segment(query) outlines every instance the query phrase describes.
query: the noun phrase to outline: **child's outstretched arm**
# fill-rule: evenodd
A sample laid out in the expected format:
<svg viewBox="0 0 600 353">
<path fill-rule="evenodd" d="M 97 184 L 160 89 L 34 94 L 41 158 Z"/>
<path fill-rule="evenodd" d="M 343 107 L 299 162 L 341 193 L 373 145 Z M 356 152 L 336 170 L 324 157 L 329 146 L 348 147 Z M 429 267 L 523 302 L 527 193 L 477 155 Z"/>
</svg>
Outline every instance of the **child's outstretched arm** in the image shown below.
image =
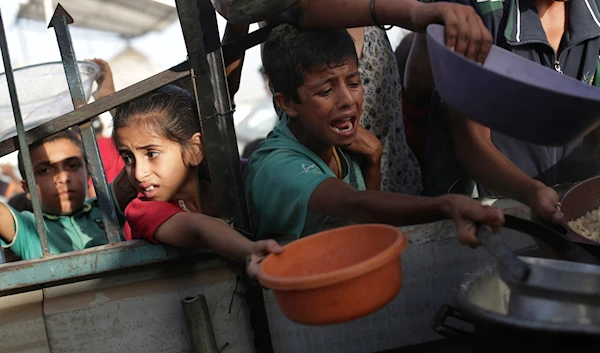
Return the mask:
<svg viewBox="0 0 600 353">
<path fill-rule="evenodd" d="M 159 242 L 178 247 L 198 248 L 205 247 L 230 260 L 246 263 L 248 275 L 255 277 L 258 270 L 258 266 L 264 257 L 270 253 L 281 253 L 284 249 L 271 239 L 253 242 L 237 232 L 220 219 L 198 213 L 185 213 L 181 212 L 174 215 L 158 227 L 154 233 L 154 239 Z"/>
<path fill-rule="evenodd" d="M 373 222 L 390 224 L 398 226 L 425 223 L 443 219 L 452 219 L 455 224 L 459 241 L 463 244 L 474 246 L 478 244 L 476 236 L 476 223 L 481 222 L 495 229 L 501 226 L 505 221 L 500 209 L 484 206 L 475 200 L 463 195 L 445 195 L 438 197 L 425 197 L 378 191 L 359 191 L 341 180 L 330 178 L 321 183 L 313 192 L 309 201 L 309 210 L 362 223 Z"/>
</svg>

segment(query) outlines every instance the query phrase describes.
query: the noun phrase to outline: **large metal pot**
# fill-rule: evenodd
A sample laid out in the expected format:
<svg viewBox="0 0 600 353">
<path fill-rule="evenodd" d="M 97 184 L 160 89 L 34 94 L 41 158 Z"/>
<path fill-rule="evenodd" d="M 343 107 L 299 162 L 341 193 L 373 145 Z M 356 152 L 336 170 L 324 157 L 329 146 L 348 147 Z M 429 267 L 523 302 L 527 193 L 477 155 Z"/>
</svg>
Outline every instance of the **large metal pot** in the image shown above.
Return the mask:
<svg viewBox="0 0 600 353">
<path fill-rule="evenodd" d="M 297 2 L 299 0 L 211 0 L 213 5 L 218 12 L 230 22 L 237 24 L 250 24 L 265 20 L 271 19 L 284 12 Z"/>
<path fill-rule="evenodd" d="M 563 226 L 566 230 L 566 236 L 574 242 L 591 245 L 595 247 L 600 246 L 600 243 L 596 242 L 581 235 L 568 226 L 568 222 L 576 219 L 584 215 L 588 212 L 600 207 L 600 176 L 595 176 L 573 185 L 561 198 L 561 210 L 565 217 L 565 222 Z M 600 247 L 592 250 L 600 252 Z"/>
<path fill-rule="evenodd" d="M 600 264 L 599 259 L 547 227 L 506 215 L 505 227 L 524 230 L 529 234 L 549 242 L 555 248 L 569 255 L 573 261 L 565 261 L 527 257 L 519 257 L 509 249 L 498 235 L 491 235 L 484 226 L 478 229 L 478 237 L 481 242 L 497 259 L 500 266 L 500 278 L 510 290 L 508 314 L 512 317 L 528 320 L 568 324 L 600 324 Z"/>
<path fill-rule="evenodd" d="M 592 324 L 600 325 L 600 266 L 557 260 L 527 257 L 521 257 L 519 260 L 529 265 L 530 272 L 527 280 L 516 280 L 505 267 L 500 267 L 500 276 L 510 289 L 508 313 L 513 317 L 554 323 L 575 324 Z"/>
<path fill-rule="evenodd" d="M 479 269 L 467 277 L 458 289 L 454 299 L 456 307 L 444 306 L 435 317 L 432 324 L 433 329 L 446 336 L 467 339 L 471 341 L 474 352 L 484 352 L 489 353 L 500 352 L 505 353 L 512 349 L 531 349 L 532 352 L 556 353 L 587 351 L 600 344 L 600 325 L 595 325 L 583 323 L 567 323 L 547 321 L 535 321 L 514 317 L 509 314 L 510 302 L 510 291 L 507 285 L 501 280 L 498 266 L 494 265 Z M 465 329 L 445 322 L 450 317 L 464 321 L 471 325 L 473 329 Z M 536 259 L 545 263 L 560 266 L 562 261 L 545 259 Z"/>
</svg>

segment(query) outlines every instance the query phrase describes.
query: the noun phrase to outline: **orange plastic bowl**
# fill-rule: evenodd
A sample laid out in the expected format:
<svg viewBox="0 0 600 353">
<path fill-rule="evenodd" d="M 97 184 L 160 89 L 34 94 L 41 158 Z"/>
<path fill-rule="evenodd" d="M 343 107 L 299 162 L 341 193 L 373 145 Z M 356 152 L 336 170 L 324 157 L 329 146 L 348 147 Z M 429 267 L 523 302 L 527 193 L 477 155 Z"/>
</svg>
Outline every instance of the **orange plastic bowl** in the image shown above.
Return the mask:
<svg viewBox="0 0 600 353">
<path fill-rule="evenodd" d="M 399 292 L 402 282 L 401 253 L 407 246 L 406 236 L 400 229 L 387 225 L 368 224 L 349 226 L 322 232 L 301 239 L 284 246 L 284 252 L 278 255 L 270 254 L 261 263 L 258 278 L 261 285 L 272 290 L 280 309 L 287 318 L 297 323 L 309 325 L 327 325 L 349 321 L 364 316 L 381 308 L 391 301 Z"/>
</svg>

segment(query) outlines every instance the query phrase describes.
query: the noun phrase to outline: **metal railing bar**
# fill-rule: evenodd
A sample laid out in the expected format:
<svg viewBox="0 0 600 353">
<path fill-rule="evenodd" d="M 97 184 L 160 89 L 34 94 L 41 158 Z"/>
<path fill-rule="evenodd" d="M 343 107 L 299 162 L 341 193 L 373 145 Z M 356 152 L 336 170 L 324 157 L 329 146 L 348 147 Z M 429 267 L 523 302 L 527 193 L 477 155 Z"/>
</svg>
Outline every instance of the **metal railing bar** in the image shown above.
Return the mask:
<svg viewBox="0 0 600 353">
<path fill-rule="evenodd" d="M 25 134 L 26 142 L 30 144 L 35 141 L 46 137 L 75 125 L 81 124 L 87 121 L 128 101 L 155 90 L 161 87 L 179 80 L 190 75 L 189 66 L 188 62 L 185 61 L 180 64 L 112 94 L 54 119 L 28 131 Z M 0 157 L 13 152 L 18 149 L 18 138 L 16 136 L 0 142 Z"/>
<path fill-rule="evenodd" d="M 21 153 L 25 170 L 25 177 L 29 190 L 36 222 L 36 227 L 41 245 L 43 257 L 45 258 L 51 256 L 48 242 L 40 201 L 37 191 L 33 168 L 29 147 L 25 137 L 25 132 L 17 94 L 15 81 L 10 58 L 2 16 L 0 11 L 0 49 L 2 54 L 4 66 L 12 108 L 16 125 L 18 145 Z"/>
<path fill-rule="evenodd" d="M 205 155 L 211 174 L 211 182 L 214 194 L 219 196 L 216 200 L 219 217 L 230 224 L 234 219 L 234 196 L 231 192 L 233 183 L 230 166 L 231 162 L 227 147 L 228 139 L 223 139 L 229 134 L 223 131 L 229 127 L 223 119 L 217 115 L 213 77 L 207 59 L 207 50 L 219 50 L 220 43 L 218 33 L 215 33 L 216 25 L 216 18 L 212 18 L 198 10 L 199 5 L 194 0 L 188 1 L 177 0 L 176 4 L 189 61 L 193 73 L 192 77 L 195 97 L 197 101 L 203 137 Z M 214 33 L 205 33 L 204 26 L 208 26 Z M 239 157 L 237 163 L 239 168 Z M 211 6 L 210 10 L 214 11 Z"/>
<path fill-rule="evenodd" d="M 198 106 L 204 142 L 205 155 L 211 172 L 211 181 L 219 215 L 225 221 L 233 221 L 234 225 L 245 230 L 250 230 L 250 224 L 241 175 L 241 170 L 231 110 L 231 104 L 228 89 L 215 12 L 210 0 L 175 0 L 189 61 L 192 69 L 192 79 L 195 96 Z M 246 295 L 250 309 L 250 321 L 253 331 L 255 351 L 263 353 L 272 353 L 273 349 L 263 295 L 260 286 L 253 284 L 246 275 L 241 275 L 247 287 Z"/>
<path fill-rule="evenodd" d="M 222 184 L 220 190 L 215 191 L 220 195 L 227 195 L 233 211 L 233 224 L 237 227 L 242 229 L 248 232 L 252 231 L 250 224 L 249 212 L 247 204 L 241 169 L 240 158 L 237 146 L 237 142 L 233 117 L 233 110 L 229 94 L 225 69 L 222 53 L 220 49 L 207 54 L 207 59 L 210 70 L 210 75 L 215 98 L 215 105 L 217 112 L 216 124 L 219 128 L 219 138 L 216 142 L 221 144 L 221 158 L 218 159 L 218 164 L 212 166 L 211 173 L 215 169 L 223 175 L 219 176 L 216 172 L 216 178 Z"/>
<path fill-rule="evenodd" d="M 142 266 L 146 266 L 172 260 L 199 257 L 211 260 L 226 261 L 208 249 L 183 249 L 149 243 L 143 240 L 133 240 L 94 247 L 72 252 L 55 255 L 47 258 L 5 263 L 7 264 L 0 265 L 0 297 L 70 283 L 74 283 L 93 278 L 103 278 L 107 274 Z"/>
<path fill-rule="evenodd" d="M 89 121 L 79 126 L 83 142 L 84 150 L 95 190 L 97 199 L 106 233 L 107 241 L 112 243 L 121 241 L 121 231 L 114 206 L 111 197 L 94 131 L 92 124 Z M 87 104 L 84 90 L 68 25 L 73 20 L 59 3 L 48 27 L 54 28 L 69 89 L 74 108 L 77 109 Z"/>
<path fill-rule="evenodd" d="M 275 28 L 280 24 L 271 24 L 251 32 L 247 36 L 234 39 L 224 43 L 222 46 L 222 50 L 225 66 L 229 66 L 233 62 L 238 59 L 239 54 L 251 48 L 264 42 L 274 27 Z"/>
</svg>

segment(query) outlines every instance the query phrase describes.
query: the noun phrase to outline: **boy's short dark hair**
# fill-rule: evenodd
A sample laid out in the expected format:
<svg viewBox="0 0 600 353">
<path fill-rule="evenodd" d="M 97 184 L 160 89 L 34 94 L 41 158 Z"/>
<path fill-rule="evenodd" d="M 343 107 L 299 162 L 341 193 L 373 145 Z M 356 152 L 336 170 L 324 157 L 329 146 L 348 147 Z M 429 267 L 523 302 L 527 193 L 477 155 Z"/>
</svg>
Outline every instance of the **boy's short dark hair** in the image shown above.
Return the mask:
<svg viewBox="0 0 600 353">
<path fill-rule="evenodd" d="M 46 143 L 58 140 L 59 139 L 67 139 L 73 142 L 81 151 L 83 156 L 85 156 L 82 143 L 77 133 L 70 129 L 68 129 L 52 135 L 36 141 L 32 143 L 29 147 L 30 151 Z M 25 179 L 26 177 L 24 164 L 22 154 L 19 150 L 18 157 L 18 168 L 22 178 Z"/>
<path fill-rule="evenodd" d="M 331 68 L 348 61 L 353 61 L 358 64 L 358 59 L 352 37 L 345 29 L 335 30 L 313 30 L 303 29 L 290 24 L 283 24 L 273 29 L 265 42 L 263 50 L 263 65 L 275 92 L 279 92 L 299 103 L 299 98 L 297 90 L 304 82 L 304 73 L 313 69 L 326 66 Z"/>
</svg>

